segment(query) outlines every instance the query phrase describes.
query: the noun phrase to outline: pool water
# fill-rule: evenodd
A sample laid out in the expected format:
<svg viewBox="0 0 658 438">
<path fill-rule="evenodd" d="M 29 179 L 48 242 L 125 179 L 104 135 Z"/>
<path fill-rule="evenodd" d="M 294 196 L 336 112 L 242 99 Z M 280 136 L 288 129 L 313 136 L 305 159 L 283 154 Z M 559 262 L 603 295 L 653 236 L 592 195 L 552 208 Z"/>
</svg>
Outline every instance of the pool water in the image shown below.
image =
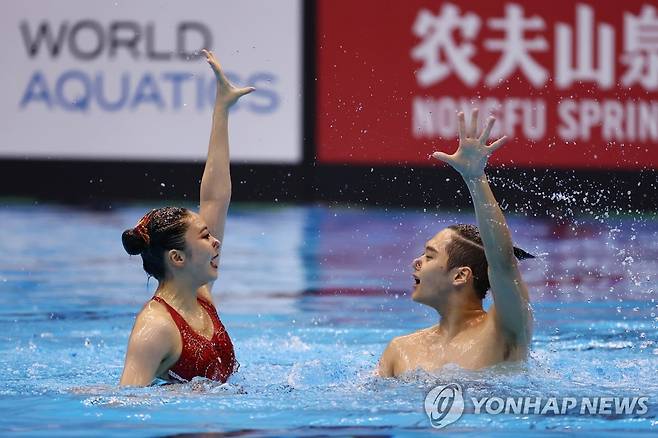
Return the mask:
<svg viewBox="0 0 658 438">
<path fill-rule="evenodd" d="M 249 436 L 404 435 L 423 436 L 433 431 L 422 404 L 429 390 L 439 384 L 458 382 L 469 396 L 649 397 L 648 412 L 641 415 L 592 415 L 476 414 L 471 410 L 440 432 L 509 436 L 540 432 L 548 434 L 588 431 L 597 436 L 657 434 L 658 306 L 656 299 L 658 263 L 658 219 L 651 216 L 578 218 L 564 224 L 520 216 L 507 217 L 517 245 L 540 257 L 520 263 L 530 290 L 536 324 L 531 356 L 526 364 L 509 364 L 475 372 L 449 366 L 433 374 L 417 372 L 398 380 L 376 378 L 373 373 L 378 359 L 390 338 L 437 323 L 435 311 L 410 301 L 410 263 L 433 233 L 450 223 L 475 221 L 470 212 L 394 210 L 358 207 L 233 205 L 228 220 L 220 274 L 214 292 L 220 315 L 235 343 L 240 369 L 225 385 L 199 379 L 186 384 L 124 389 L 117 386 L 135 314 L 150 297 L 157 283 L 146 279 L 139 258 L 125 254 L 119 235 L 153 205 L 117 207 L 103 212 L 54 206 L 12 204 L 0 208 L 0 363 L 4 376 L 0 389 L 0 434 L 66 436 L 144 436 L 223 432 Z"/>
</svg>

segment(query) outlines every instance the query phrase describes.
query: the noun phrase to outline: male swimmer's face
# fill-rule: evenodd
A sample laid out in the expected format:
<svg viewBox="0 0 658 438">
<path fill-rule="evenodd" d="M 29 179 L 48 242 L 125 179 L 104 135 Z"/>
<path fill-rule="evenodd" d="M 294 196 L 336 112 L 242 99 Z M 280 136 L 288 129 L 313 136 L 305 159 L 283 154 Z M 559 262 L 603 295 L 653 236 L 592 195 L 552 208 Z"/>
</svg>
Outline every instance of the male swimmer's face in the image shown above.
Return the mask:
<svg viewBox="0 0 658 438">
<path fill-rule="evenodd" d="M 189 225 L 185 235 L 185 250 L 186 262 L 185 264 L 188 275 L 205 283 L 216 280 L 218 273 L 218 269 L 219 241 L 213 236 L 209 232 L 207 225 L 199 215 L 192 212 L 189 216 Z"/>
<path fill-rule="evenodd" d="M 423 254 L 412 262 L 414 285 L 412 296 L 414 301 L 435 307 L 440 303 L 443 296 L 453 288 L 452 279 L 446 268 L 448 258 L 446 247 L 451 241 L 454 231 L 449 229 L 444 229 L 427 242 Z"/>
</svg>

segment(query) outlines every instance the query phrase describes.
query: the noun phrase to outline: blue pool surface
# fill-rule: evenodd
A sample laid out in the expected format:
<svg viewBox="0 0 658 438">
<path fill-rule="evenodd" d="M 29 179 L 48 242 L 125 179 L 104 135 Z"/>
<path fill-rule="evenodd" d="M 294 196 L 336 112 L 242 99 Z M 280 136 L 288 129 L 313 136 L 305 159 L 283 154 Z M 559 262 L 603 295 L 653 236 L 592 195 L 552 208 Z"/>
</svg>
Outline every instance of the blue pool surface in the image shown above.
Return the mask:
<svg viewBox="0 0 658 438">
<path fill-rule="evenodd" d="M 153 293 L 157 282 L 148 282 L 139 258 L 124 253 L 119 235 L 153 205 L 115 207 L 107 212 L 57 206 L 5 203 L 0 209 L 0 365 L 4 375 L 0 388 L 0 435 L 37 436 L 154 436 L 219 432 L 248 436 L 316 436 L 373 435 L 425 436 L 431 433 L 508 436 L 535 433 L 553 436 L 586 432 L 593 436 L 655 436 L 658 428 L 658 305 L 656 295 L 658 264 L 658 218 L 649 216 L 582 217 L 564 225 L 533 217 L 508 215 L 516 245 L 538 255 L 538 259 L 520 263 L 531 293 L 536 325 L 531 355 L 526 364 L 507 364 L 480 371 L 466 371 L 451 365 L 433 374 L 417 372 L 398 380 L 374 377 L 376 362 L 390 338 L 437 323 L 435 311 L 410 301 L 410 263 L 433 234 L 451 223 L 475 221 L 471 212 L 399 210 L 341 206 L 232 206 L 228 222 L 219 279 L 213 290 L 220 314 L 235 344 L 241 370 L 224 385 L 204 380 L 138 389 L 117 387 L 129 334 L 136 314 Z M 431 427 L 423 406 L 425 396 L 434 385 L 458 382 L 469 396 L 596 397 L 649 396 L 648 412 L 642 415 L 566 415 L 478 414 L 468 411 L 456 422 L 439 431 Z"/>
</svg>

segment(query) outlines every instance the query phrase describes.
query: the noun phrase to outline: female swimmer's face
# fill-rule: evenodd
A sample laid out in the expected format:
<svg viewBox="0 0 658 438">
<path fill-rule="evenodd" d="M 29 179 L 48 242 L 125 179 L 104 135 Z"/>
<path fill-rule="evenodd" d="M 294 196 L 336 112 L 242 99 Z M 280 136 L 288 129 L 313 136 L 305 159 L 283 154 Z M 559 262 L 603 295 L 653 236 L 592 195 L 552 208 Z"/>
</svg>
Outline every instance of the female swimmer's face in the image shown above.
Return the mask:
<svg viewBox="0 0 658 438">
<path fill-rule="evenodd" d="M 185 234 L 185 240 L 184 263 L 180 268 L 185 275 L 203 284 L 216 280 L 218 276 L 219 249 L 220 245 L 219 241 L 209 233 L 207 226 L 201 217 L 195 213 L 190 213 L 188 229 Z"/>
</svg>

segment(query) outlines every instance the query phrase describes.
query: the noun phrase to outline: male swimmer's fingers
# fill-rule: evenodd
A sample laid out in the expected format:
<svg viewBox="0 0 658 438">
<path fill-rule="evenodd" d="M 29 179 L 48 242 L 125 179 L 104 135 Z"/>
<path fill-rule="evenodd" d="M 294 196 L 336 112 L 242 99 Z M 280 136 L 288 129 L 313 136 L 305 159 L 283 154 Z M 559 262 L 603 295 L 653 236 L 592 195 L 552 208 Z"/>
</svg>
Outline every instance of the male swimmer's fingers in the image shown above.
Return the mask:
<svg viewBox="0 0 658 438">
<path fill-rule="evenodd" d="M 480 143 L 486 143 L 490 135 L 491 130 L 495 122 L 495 117 L 491 116 L 487 119 L 487 123 L 483 132 L 479 139 Z"/>
<path fill-rule="evenodd" d="M 507 142 L 508 138 L 507 136 L 504 136 L 502 137 L 493 143 L 488 147 L 492 153 L 502 146 Z"/>
<path fill-rule="evenodd" d="M 476 138 L 477 137 L 478 119 L 478 112 L 479 112 L 477 108 L 476 108 L 472 110 L 471 118 L 470 131 L 467 135 L 472 138 Z"/>
<path fill-rule="evenodd" d="M 434 152 L 431 156 L 436 159 L 442 161 L 446 163 L 450 163 L 451 162 L 452 156 L 449 155 L 445 153 L 436 151 L 438 152 Z"/>
<path fill-rule="evenodd" d="M 463 112 L 459 112 L 458 115 L 458 128 L 459 138 L 462 139 L 466 138 L 466 137 L 465 117 Z"/>
</svg>

